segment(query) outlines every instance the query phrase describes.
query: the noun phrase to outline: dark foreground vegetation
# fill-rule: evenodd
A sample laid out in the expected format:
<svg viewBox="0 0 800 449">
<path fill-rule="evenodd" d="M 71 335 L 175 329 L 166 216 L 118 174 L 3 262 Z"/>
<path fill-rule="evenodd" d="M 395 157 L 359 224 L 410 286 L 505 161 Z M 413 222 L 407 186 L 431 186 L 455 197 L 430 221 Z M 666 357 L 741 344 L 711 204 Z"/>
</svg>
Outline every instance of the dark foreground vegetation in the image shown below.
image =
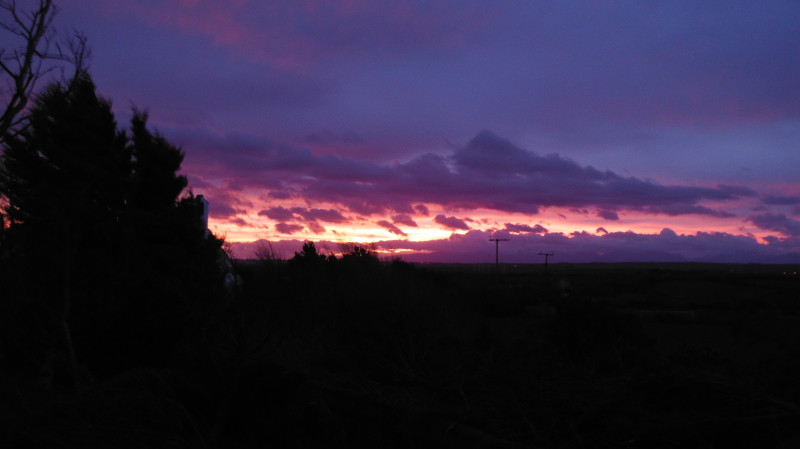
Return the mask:
<svg viewBox="0 0 800 449">
<path fill-rule="evenodd" d="M 130 129 L 118 126 L 109 102 L 97 96 L 89 75 L 78 63 L 75 77 L 44 89 L 22 121 L 0 126 L 3 147 L 0 175 L 0 448 L 377 448 L 428 447 L 455 448 L 787 448 L 799 445 L 800 318 L 797 267 L 646 265 L 551 266 L 550 275 L 529 267 L 504 267 L 500 274 L 467 266 L 415 266 L 399 260 L 381 261 L 367 249 L 351 246 L 337 255 L 320 254 L 311 242 L 289 261 L 278 260 L 266 246 L 255 261 L 231 261 L 223 250 L 223 241 L 204 229 L 202 201 L 185 190 L 187 179 L 178 174 L 184 153 L 147 128 L 147 114 L 134 109 Z"/>
<path fill-rule="evenodd" d="M 737 266 L 620 266 L 552 266 L 548 276 L 538 271 L 474 272 L 468 267 L 415 266 L 398 260 L 382 262 L 366 249 L 354 248 L 344 256 L 320 255 L 311 243 L 287 262 L 270 259 L 234 262 L 237 280 L 214 293 L 189 292 L 179 277 L 163 275 L 145 292 L 133 282 L 106 293 L 105 302 L 126 296 L 131 312 L 125 318 L 109 312 L 98 321 L 73 326 L 90 337 L 75 337 L 81 389 L 77 392 L 58 338 L 58 315 L 24 291 L 4 296 L 0 442 L 5 447 L 439 447 L 636 448 L 795 447 L 799 434 L 800 326 L 798 276 L 779 272 L 730 272 Z M 5 285 L 20 283 L 4 275 Z"/>
</svg>

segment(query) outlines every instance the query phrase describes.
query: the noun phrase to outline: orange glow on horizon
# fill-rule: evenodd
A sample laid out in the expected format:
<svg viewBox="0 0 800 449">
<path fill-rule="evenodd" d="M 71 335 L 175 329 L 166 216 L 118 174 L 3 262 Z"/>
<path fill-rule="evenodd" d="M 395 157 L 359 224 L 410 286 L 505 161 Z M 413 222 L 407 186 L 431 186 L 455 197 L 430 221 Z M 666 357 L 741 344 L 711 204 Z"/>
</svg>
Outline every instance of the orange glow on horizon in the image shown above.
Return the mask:
<svg viewBox="0 0 800 449">
<path fill-rule="evenodd" d="M 713 233 L 718 232 L 736 235 L 748 235 L 756 237 L 760 243 L 766 243 L 763 238 L 773 234 L 744 221 L 741 215 L 734 217 L 713 217 L 698 215 L 665 216 L 626 211 L 619 211 L 619 220 L 606 220 L 589 211 L 579 211 L 553 207 L 544 209 L 537 215 L 512 214 L 488 210 L 477 210 L 465 212 L 447 211 L 433 205 L 428 205 L 430 212 L 428 216 L 411 216 L 418 226 L 414 227 L 399 223 L 394 225 L 407 235 L 397 235 L 376 223 L 382 220 L 392 222 L 391 215 L 366 217 L 345 213 L 348 223 L 334 223 L 318 222 L 325 230 L 316 234 L 308 226 L 309 222 L 297 221 L 289 222 L 303 226 L 303 230 L 292 234 L 283 234 L 276 230 L 277 221 L 258 215 L 257 209 L 238 216 L 247 224 L 241 226 L 228 220 L 210 219 L 209 227 L 215 234 L 223 236 L 230 242 L 251 242 L 261 239 L 274 240 L 299 240 L 371 243 L 383 241 L 402 240 L 414 242 L 448 239 L 454 234 L 464 234 L 468 230 L 448 229 L 433 220 L 438 214 L 461 219 L 473 230 L 492 232 L 504 229 L 506 223 L 527 225 L 532 227 L 538 224 L 544 227 L 551 233 L 562 233 L 566 235 L 583 232 L 598 235 L 597 228 L 602 228 L 609 233 L 620 232 L 633 232 L 639 234 L 658 234 L 667 227 L 679 235 L 695 235 L 699 232 Z M 302 206 L 323 209 L 336 209 L 335 205 L 309 205 Z M 288 209 L 296 204 L 284 204 Z M 280 206 L 276 201 L 269 206 Z"/>
</svg>

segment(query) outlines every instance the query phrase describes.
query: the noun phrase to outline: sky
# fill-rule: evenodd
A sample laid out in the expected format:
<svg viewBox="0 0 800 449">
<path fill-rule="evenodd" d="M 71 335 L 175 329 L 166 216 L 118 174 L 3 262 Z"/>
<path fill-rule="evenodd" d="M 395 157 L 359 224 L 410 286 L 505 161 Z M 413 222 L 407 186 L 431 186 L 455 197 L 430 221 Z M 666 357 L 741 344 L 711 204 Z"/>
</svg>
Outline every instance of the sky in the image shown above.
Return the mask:
<svg viewBox="0 0 800 449">
<path fill-rule="evenodd" d="M 91 72 L 101 94 L 112 100 L 121 127 L 127 124 L 133 106 L 150 111 L 150 126 L 186 152 L 183 169 L 193 192 L 210 200 L 210 229 L 232 243 L 238 257 L 246 258 L 268 239 L 288 258 L 306 240 L 335 253 L 349 241 L 369 245 L 381 254 L 416 262 L 494 262 L 493 237 L 511 239 L 501 245 L 501 262 L 541 262 L 540 251 L 555 252 L 550 262 L 686 261 L 800 263 L 800 19 L 799 1 L 533 1 L 411 0 L 406 1 L 212 0 L 61 0 L 55 25 L 63 35 L 76 28 L 87 36 L 92 49 Z"/>
</svg>

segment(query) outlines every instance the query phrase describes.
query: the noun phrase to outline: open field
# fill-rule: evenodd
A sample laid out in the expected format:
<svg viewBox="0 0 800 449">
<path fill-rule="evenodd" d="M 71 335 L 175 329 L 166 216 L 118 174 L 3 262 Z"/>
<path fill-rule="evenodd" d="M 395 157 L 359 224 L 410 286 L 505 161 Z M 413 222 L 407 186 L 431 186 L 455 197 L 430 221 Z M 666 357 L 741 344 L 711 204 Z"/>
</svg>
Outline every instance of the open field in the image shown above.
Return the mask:
<svg viewBox="0 0 800 449">
<path fill-rule="evenodd" d="M 663 354 L 670 354 L 678 346 L 689 344 L 707 348 L 751 370 L 788 356 L 800 356 L 800 266 L 704 264 L 632 264 L 550 264 L 547 278 L 541 265 L 516 265 L 502 266 L 497 288 L 520 292 L 525 302 L 527 315 L 543 318 L 555 316 L 558 302 L 578 301 L 601 302 L 613 308 L 619 313 L 639 321 L 656 342 L 656 346 Z M 454 272 L 470 271 L 468 266 L 444 266 L 430 268 Z M 569 286 L 566 292 L 559 292 L 556 284 L 566 281 Z M 537 291 L 549 291 L 544 295 L 537 295 Z"/>
<path fill-rule="evenodd" d="M 416 267 L 426 286 L 412 293 L 403 290 L 409 286 L 388 285 L 373 298 L 393 304 L 389 315 L 368 314 L 369 325 L 344 347 L 328 346 L 304 362 L 298 356 L 306 351 L 295 346 L 287 362 L 326 384 L 335 376 L 337 385 L 352 394 L 420 413 L 430 413 L 444 422 L 461 423 L 492 436 L 493 440 L 470 440 L 475 447 L 587 447 L 628 447 L 734 447 L 739 443 L 777 447 L 800 428 L 797 414 L 800 337 L 800 280 L 795 273 L 798 267 L 677 264 L 551 265 L 546 276 L 541 266 L 502 266 L 499 275 L 490 267 L 450 264 L 421 264 Z M 410 313 L 401 326 L 390 316 L 400 309 Z M 322 374 L 310 359 L 326 358 Z M 342 362 L 355 346 L 360 348 L 351 363 Z M 320 353 L 339 354 L 328 359 Z M 363 346 L 365 340 L 379 344 Z"/>
<path fill-rule="evenodd" d="M 19 431 L 7 427 L 1 437 L 21 447 L 60 447 L 71 441 L 100 447 L 112 441 L 117 447 L 284 447 L 288 448 L 325 447 L 669 448 L 790 447 L 800 434 L 800 345 L 800 277 L 793 274 L 798 267 L 657 264 L 551 265 L 546 276 L 539 266 L 510 266 L 499 274 L 465 265 L 412 265 L 399 262 L 384 264 L 364 259 L 364 265 L 321 264 L 306 266 L 269 261 L 237 263 L 242 282 L 215 313 L 212 327 L 190 328 L 166 366 L 144 366 L 94 379 L 82 396 L 42 391 L 4 366 L 4 416 L 13 417 Z M 122 434 L 140 435 L 128 444 Z M 173 435 L 166 446 L 158 435 Z"/>
</svg>

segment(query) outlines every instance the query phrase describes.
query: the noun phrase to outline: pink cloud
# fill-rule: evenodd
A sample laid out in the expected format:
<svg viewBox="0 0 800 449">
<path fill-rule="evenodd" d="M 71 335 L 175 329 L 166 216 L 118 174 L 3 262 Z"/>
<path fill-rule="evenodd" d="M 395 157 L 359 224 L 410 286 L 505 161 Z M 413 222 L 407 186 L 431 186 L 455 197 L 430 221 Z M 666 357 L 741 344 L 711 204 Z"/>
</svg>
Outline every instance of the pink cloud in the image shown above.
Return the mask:
<svg viewBox="0 0 800 449">
<path fill-rule="evenodd" d="M 240 227 L 244 227 L 249 226 L 251 225 L 245 220 L 240 217 L 236 217 L 238 218 L 229 219 L 228 221 Z"/>
<path fill-rule="evenodd" d="M 305 228 L 302 225 L 296 224 L 279 223 L 275 225 L 275 229 L 280 233 L 290 235 L 301 231 Z"/>
<path fill-rule="evenodd" d="M 539 224 L 532 227 L 528 225 L 522 224 L 517 224 L 505 223 L 505 228 L 504 230 L 511 233 L 524 234 L 534 233 L 535 234 L 544 234 L 548 233 L 548 230 Z"/>
<path fill-rule="evenodd" d="M 467 230 L 471 229 L 465 222 L 464 220 L 453 217 L 447 217 L 441 214 L 434 217 L 434 222 L 438 223 L 448 229 L 453 230 Z"/>
<path fill-rule="evenodd" d="M 399 228 L 393 224 L 385 220 L 381 220 L 381 221 L 376 222 L 376 224 L 386 229 L 390 232 L 397 235 L 404 237 L 408 235 Z"/>
<path fill-rule="evenodd" d="M 392 221 L 396 224 L 403 224 L 407 226 L 414 227 L 418 227 L 418 225 L 409 215 L 405 214 L 400 214 L 392 216 Z"/>
<path fill-rule="evenodd" d="M 326 232 L 326 230 L 323 226 L 318 223 L 314 221 L 313 221 L 308 224 L 308 229 L 316 234 L 320 234 Z"/>
<path fill-rule="evenodd" d="M 308 222 L 309 226 L 319 220 L 325 222 L 338 224 L 350 222 L 340 212 L 334 209 L 322 210 L 324 209 L 309 209 L 301 207 L 295 207 L 288 209 L 281 206 L 276 206 L 258 212 L 258 216 L 264 216 L 273 220 L 285 222 L 287 221 L 304 220 Z M 313 232 L 319 233 L 314 229 L 325 229 L 316 224 L 315 228 L 310 228 Z"/>
</svg>

